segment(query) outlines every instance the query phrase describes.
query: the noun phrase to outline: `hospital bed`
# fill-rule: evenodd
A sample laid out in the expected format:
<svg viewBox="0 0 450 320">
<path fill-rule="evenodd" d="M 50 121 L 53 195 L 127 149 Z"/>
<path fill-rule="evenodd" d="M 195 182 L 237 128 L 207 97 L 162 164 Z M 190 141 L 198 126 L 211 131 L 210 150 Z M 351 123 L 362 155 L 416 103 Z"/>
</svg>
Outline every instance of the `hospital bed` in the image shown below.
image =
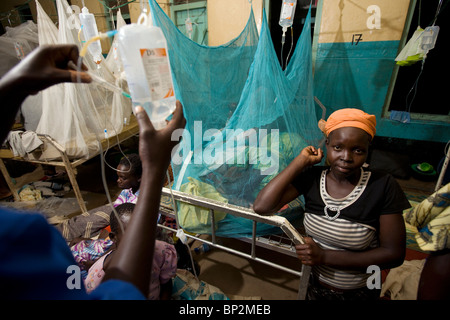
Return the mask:
<svg viewBox="0 0 450 320">
<path fill-rule="evenodd" d="M 76 168 L 91 159 L 100 154 L 101 150 L 106 150 L 117 145 L 138 134 L 139 130 L 138 124 L 134 115 L 131 115 L 129 125 L 124 125 L 121 132 L 116 135 L 111 135 L 105 138 L 100 141 L 102 147 L 98 152 L 93 153 L 86 157 L 71 159 L 64 148 L 55 139 L 48 135 L 37 135 L 43 142 L 40 148 L 24 157 L 14 156 L 12 149 L 0 149 L 0 169 L 13 196 L 15 201 L 20 201 L 20 197 L 17 189 L 7 169 L 3 160 L 23 161 L 40 165 L 45 165 L 65 168 L 82 214 L 87 212 L 86 205 L 78 185 L 76 177 L 77 172 Z"/>
<path fill-rule="evenodd" d="M 177 222 L 176 229 L 158 223 L 158 227 L 163 228 L 176 233 L 180 239 L 189 239 L 199 241 L 208 245 L 245 258 L 262 263 L 269 266 L 292 274 L 298 276 L 300 280 L 297 298 L 300 300 L 305 300 L 311 270 L 310 266 L 301 265 L 300 271 L 280 264 L 274 263 L 257 255 L 257 247 L 262 247 L 283 254 L 296 257 L 295 248 L 295 244 L 300 244 L 304 243 L 303 237 L 285 217 L 275 215 L 273 216 L 263 216 L 256 213 L 251 209 L 229 204 L 199 196 L 189 194 L 168 188 L 164 187 L 162 191 L 162 198 L 160 211 L 163 215 L 177 219 L 177 203 L 201 207 L 209 210 L 210 214 L 211 224 L 210 239 L 203 239 L 200 235 L 184 232 Z M 224 212 L 233 216 L 251 220 L 253 227 L 252 234 L 250 238 L 242 237 L 238 239 L 251 244 L 250 253 L 242 252 L 226 246 L 219 242 L 216 235 L 216 224 L 214 220 L 214 211 Z M 257 224 L 267 224 L 280 228 L 280 235 L 277 235 L 276 240 L 271 237 L 261 236 L 257 236 Z"/>
</svg>

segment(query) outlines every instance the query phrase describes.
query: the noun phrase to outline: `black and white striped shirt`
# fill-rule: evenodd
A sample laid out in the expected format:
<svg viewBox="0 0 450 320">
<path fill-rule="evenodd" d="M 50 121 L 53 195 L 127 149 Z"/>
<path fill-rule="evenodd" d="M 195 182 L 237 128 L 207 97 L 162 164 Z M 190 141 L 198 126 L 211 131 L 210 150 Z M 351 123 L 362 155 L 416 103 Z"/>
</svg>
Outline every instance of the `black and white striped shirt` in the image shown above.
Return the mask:
<svg viewBox="0 0 450 320">
<path fill-rule="evenodd" d="M 323 170 L 320 180 L 320 195 L 325 205 L 324 210 L 325 215 L 319 215 L 306 212 L 304 221 L 305 229 L 308 235 L 312 237 L 322 248 L 332 250 L 341 250 L 362 251 L 372 247 L 376 247 L 378 242 L 376 229 L 370 226 L 340 218 L 340 211 L 354 203 L 361 195 L 364 191 L 371 174 L 370 171 L 362 171 L 361 177 L 358 184 L 349 195 L 341 199 L 336 199 L 330 196 L 326 190 L 326 170 Z M 322 265 L 313 267 L 313 273 L 321 281 L 336 288 L 345 289 L 352 289 L 366 286 L 366 282 L 369 274 L 353 270 L 344 270 Z"/>
</svg>

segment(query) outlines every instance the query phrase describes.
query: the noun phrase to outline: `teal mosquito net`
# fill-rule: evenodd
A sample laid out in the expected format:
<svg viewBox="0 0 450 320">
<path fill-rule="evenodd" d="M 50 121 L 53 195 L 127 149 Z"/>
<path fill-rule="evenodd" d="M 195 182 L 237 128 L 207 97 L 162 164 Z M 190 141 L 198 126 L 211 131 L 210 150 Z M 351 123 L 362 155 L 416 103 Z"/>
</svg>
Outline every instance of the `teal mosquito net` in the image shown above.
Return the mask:
<svg viewBox="0 0 450 320">
<path fill-rule="evenodd" d="M 260 190 L 276 175 L 287 166 L 306 145 L 317 145 L 323 136 L 318 127 L 313 91 L 310 14 L 309 12 L 295 50 L 286 69 L 282 70 L 273 45 L 264 12 L 259 37 L 252 10 L 244 30 L 233 40 L 221 46 L 202 46 L 192 41 L 181 33 L 154 0 L 149 0 L 153 23 L 161 28 L 167 40 L 170 61 L 173 74 L 176 98 L 182 102 L 187 123 L 180 144 L 172 156 L 172 167 L 174 175 L 173 189 L 243 207 L 250 208 Z M 178 204 L 178 221 L 181 227 L 190 232 L 210 233 L 210 220 L 208 210 L 186 205 Z M 252 231 L 252 221 L 225 213 L 215 212 L 216 235 L 232 237 L 249 236 Z M 303 211 L 300 198 L 278 213 L 294 224 L 301 220 Z M 265 224 L 257 224 L 257 235 L 279 232 L 279 229 Z"/>
</svg>

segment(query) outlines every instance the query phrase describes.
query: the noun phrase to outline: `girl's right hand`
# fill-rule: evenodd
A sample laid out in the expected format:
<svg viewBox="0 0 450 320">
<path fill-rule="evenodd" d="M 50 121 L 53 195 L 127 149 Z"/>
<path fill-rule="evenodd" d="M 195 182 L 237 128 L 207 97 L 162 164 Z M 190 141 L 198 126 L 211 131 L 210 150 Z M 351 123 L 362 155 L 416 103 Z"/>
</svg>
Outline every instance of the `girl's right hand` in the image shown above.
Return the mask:
<svg viewBox="0 0 450 320">
<path fill-rule="evenodd" d="M 303 157 L 307 163 L 311 166 L 321 162 L 322 159 L 324 155 L 322 150 L 320 148 L 316 148 L 312 146 L 309 146 L 304 148 L 301 152 L 299 156 Z"/>
</svg>

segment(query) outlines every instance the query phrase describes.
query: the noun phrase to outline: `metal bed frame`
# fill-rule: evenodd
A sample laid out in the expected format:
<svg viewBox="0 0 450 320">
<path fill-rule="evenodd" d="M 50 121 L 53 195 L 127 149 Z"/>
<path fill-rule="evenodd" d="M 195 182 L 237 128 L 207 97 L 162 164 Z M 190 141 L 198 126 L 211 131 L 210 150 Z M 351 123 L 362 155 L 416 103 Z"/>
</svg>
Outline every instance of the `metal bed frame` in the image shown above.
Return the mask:
<svg viewBox="0 0 450 320">
<path fill-rule="evenodd" d="M 289 268 L 261 258 L 256 256 L 256 246 L 261 246 L 280 253 L 292 256 L 296 256 L 293 244 L 303 244 L 304 240 L 300 233 L 296 230 L 286 218 L 279 216 L 263 216 L 256 213 L 251 209 L 224 203 L 206 198 L 185 193 L 167 188 L 162 188 L 162 195 L 172 198 L 172 208 L 161 203 L 160 211 L 163 215 L 175 217 L 178 226 L 178 220 L 176 214 L 176 201 L 180 201 L 186 204 L 198 206 L 208 209 L 211 222 L 211 241 L 198 237 L 200 236 L 182 232 L 188 238 L 202 242 L 214 247 L 242 257 L 256 261 L 300 277 L 300 281 L 297 299 L 301 300 L 305 300 L 311 270 L 310 266 L 301 265 L 301 271 Z M 253 224 L 252 229 L 252 238 L 237 238 L 240 240 L 251 243 L 251 253 L 249 254 L 227 247 L 217 242 L 214 217 L 215 210 L 236 216 L 252 220 Z M 279 227 L 292 243 L 290 244 L 283 243 L 281 239 L 276 241 L 263 237 L 256 237 L 256 229 L 257 223 L 263 223 Z M 180 232 L 181 228 L 175 229 L 159 224 L 159 227 L 175 232 Z"/>
<path fill-rule="evenodd" d="M 48 135 L 38 134 L 37 135 L 44 143 L 44 145 L 51 145 L 59 156 L 57 159 L 51 160 L 44 159 L 40 160 L 20 157 L 15 157 L 13 153 L 10 149 L 0 149 L 0 170 L 3 175 L 8 186 L 16 202 L 21 200 L 16 187 L 13 182 L 5 165 L 3 159 L 28 162 L 40 165 L 46 165 L 65 168 L 81 211 L 81 213 L 85 213 L 88 211 L 84 200 L 78 185 L 76 177 L 77 172 L 76 168 L 87 161 L 100 154 L 100 151 L 85 158 L 70 159 L 65 150 L 57 141 Z M 103 149 L 109 148 L 115 146 L 132 137 L 138 135 L 139 129 L 137 121 L 134 115 L 131 115 L 129 125 L 123 127 L 122 131 L 116 135 L 113 135 L 100 141 Z"/>
</svg>

